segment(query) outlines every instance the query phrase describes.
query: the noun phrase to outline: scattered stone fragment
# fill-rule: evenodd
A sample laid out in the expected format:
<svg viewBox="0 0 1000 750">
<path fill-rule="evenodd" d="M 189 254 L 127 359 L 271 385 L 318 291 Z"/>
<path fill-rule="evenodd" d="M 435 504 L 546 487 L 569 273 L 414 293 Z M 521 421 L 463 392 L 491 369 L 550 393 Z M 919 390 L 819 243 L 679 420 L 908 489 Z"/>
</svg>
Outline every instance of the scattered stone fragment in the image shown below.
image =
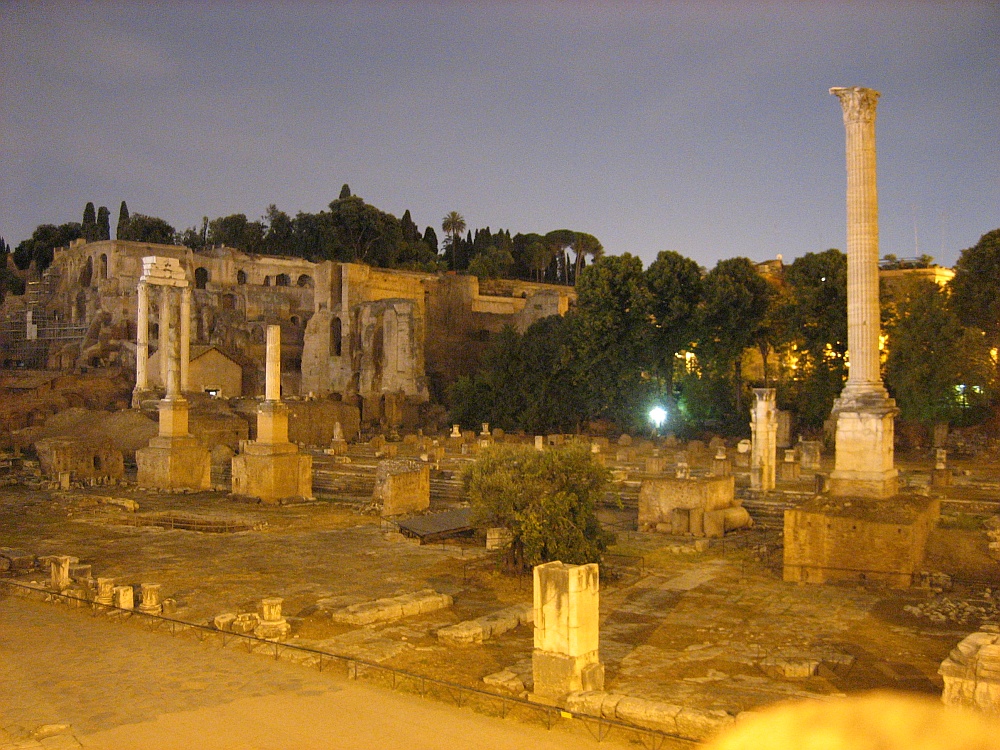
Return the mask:
<svg viewBox="0 0 1000 750">
<path fill-rule="evenodd" d="M 334 622 L 351 625 L 366 625 L 378 622 L 388 622 L 415 615 L 431 612 L 453 606 L 453 600 L 450 595 L 437 593 L 431 589 L 425 589 L 414 593 L 388 598 L 384 598 L 352 605 L 332 613 L 331 618 Z"/>
</svg>

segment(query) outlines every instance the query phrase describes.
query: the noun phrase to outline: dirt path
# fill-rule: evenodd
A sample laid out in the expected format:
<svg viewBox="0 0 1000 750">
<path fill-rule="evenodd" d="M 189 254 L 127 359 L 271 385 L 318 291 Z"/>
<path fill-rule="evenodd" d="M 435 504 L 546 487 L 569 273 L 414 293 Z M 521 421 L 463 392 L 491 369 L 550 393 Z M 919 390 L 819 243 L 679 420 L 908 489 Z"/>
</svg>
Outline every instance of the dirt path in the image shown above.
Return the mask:
<svg viewBox="0 0 1000 750">
<path fill-rule="evenodd" d="M 493 718 L 431 700 L 348 681 L 305 668 L 162 633 L 149 632 L 134 623 L 114 623 L 59 606 L 6 597 L 0 600 L 0 724 L 9 735 L 0 734 L 0 748 L 23 732 L 44 724 L 67 723 L 82 747 L 104 750 L 190 750 L 197 747 L 224 750 L 403 748 L 410 750 L 449 748 L 558 750 L 563 748 L 624 747 L 627 741 L 613 738 L 599 745 L 579 722 L 562 722 L 551 730 L 514 719 Z"/>
</svg>

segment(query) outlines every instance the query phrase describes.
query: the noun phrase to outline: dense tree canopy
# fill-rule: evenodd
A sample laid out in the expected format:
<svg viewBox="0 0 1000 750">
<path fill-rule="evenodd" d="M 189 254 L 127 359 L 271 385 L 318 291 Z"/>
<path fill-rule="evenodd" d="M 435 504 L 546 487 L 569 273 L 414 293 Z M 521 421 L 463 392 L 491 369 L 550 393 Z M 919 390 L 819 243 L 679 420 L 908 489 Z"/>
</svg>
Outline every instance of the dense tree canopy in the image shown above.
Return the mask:
<svg viewBox="0 0 1000 750">
<path fill-rule="evenodd" d="M 960 320 L 966 325 L 983 331 L 991 347 L 1000 347 L 1000 229 L 996 229 L 983 235 L 976 245 L 963 251 L 955 267 L 955 276 L 951 283 L 954 306 Z M 1000 361 L 997 366 L 1000 375 Z"/>
</svg>

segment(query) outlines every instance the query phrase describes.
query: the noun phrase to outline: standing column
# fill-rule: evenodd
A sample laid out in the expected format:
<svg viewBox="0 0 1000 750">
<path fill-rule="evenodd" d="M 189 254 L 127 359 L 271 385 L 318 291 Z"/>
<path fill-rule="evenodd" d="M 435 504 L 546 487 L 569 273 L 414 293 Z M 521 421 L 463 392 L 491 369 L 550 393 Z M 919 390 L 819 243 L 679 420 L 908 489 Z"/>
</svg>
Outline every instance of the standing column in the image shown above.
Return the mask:
<svg viewBox="0 0 1000 750">
<path fill-rule="evenodd" d="M 875 126 L 877 101 L 880 95 L 877 91 L 861 87 L 829 89 L 841 102 L 846 133 L 847 191 L 847 245 L 848 347 L 850 355 L 848 389 L 877 390 L 884 394 L 880 372 L 879 353 L 880 318 L 878 265 L 879 253 Z"/>
<path fill-rule="evenodd" d="M 167 360 L 166 399 L 176 399 L 180 394 L 180 352 L 178 330 L 174 318 L 177 292 L 172 287 L 164 287 L 165 297 L 167 302 L 166 331 L 161 331 L 161 340 L 165 341 L 164 351 Z"/>
<path fill-rule="evenodd" d="M 898 410 L 882 384 L 879 357 L 880 316 L 878 262 L 879 258 L 875 127 L 877 91 L 860 87 L 834 87 L 829 91 L 840 100 L 846 132 L 847 200 L 847 271 L 849 374 L 847 382 L 832 410 L 837 422 L 835 468 L 830 477 L 830 490 L 833 495 L 887 498 L 897 494 L 898 473 L 894 466 L 894 417 Z"/>
<path fill-rule="evenodd" d="M 267 329 L 266 368 L 265 400 L 270 401 L 279 401 L 281 389 L 280 385 L 281 365 L 280 345 L 281 335 L 280 325 L 269 325 Z"/>
<path fill-rule="evenodd" d="M 136 384 L 135 389 L 136 393 L 148 390 L 148 375 L 147 368 L 149 353 L 148 328 L 149 324 L 149 291 L 147 282 L 140 280 L 137 290 L 137 328 L 136 351 Z"/>
<path fill-rule="evenodd" d="M 162 386 L 166 389 L 167 385 L 169 355 L 168 350 L 168 341 L 170 326 L 171 298 L 170 287 L 160 286 L 158 347 L 160 358 L 160 377 Z"/>
<path fill-rule="evenodd" d="M 751 417 L 752 442 L 751 463 L 751 488 L 757 490 L 767 491 L 775 488 L 777 416 L 776 405 L 776 388 L 754 388 L 755 401 Z"/>
<path fill-rule="evenodd" d="M 180 391 L 184 393 L 189 391 L 190 346 L 191 326 L 191 290 L 189 286 L 181 288 L 180 313 Z"/>
</svg>

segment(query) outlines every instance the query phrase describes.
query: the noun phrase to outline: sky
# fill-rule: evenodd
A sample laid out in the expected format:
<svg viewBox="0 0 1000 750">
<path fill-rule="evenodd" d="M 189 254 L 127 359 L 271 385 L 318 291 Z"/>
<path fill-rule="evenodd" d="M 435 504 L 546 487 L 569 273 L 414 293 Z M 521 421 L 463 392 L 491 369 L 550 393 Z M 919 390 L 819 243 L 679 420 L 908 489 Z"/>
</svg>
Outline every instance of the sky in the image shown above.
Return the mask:
<svg viewBox="0 0 1000 750">
<path fill-rule="evenodd" d="M 347 182 L 355 195 L 399 217 L 408 209 L 421 229 L 457 209 L 469 226 L 542 233 L 561 228 L 590 232 L 613 254 L 631 253 L 650 263 L 662 249 L 680 252 L 708 268 L 727 257 L 792 258 L 846 244 L 844 129 L 839 101 L 827 92 L 831 86 L 865 86 L 879 90 L 877 133 L 881 253 L 909 257 L 925 253 L 947 266 L 1000 221 L 1000 1 L 988 2 L 279 2 L 0 2 L 0 234 L 14 247 L 40 224 L 80 221 L 86 202 L 109 206 L 113 228 L 123 199 L 133 213 L 160 216 L 180 230 L 233 212 L 259 219 L 271 203 L 290 214 L 323 210 Z"/>
</svg>

